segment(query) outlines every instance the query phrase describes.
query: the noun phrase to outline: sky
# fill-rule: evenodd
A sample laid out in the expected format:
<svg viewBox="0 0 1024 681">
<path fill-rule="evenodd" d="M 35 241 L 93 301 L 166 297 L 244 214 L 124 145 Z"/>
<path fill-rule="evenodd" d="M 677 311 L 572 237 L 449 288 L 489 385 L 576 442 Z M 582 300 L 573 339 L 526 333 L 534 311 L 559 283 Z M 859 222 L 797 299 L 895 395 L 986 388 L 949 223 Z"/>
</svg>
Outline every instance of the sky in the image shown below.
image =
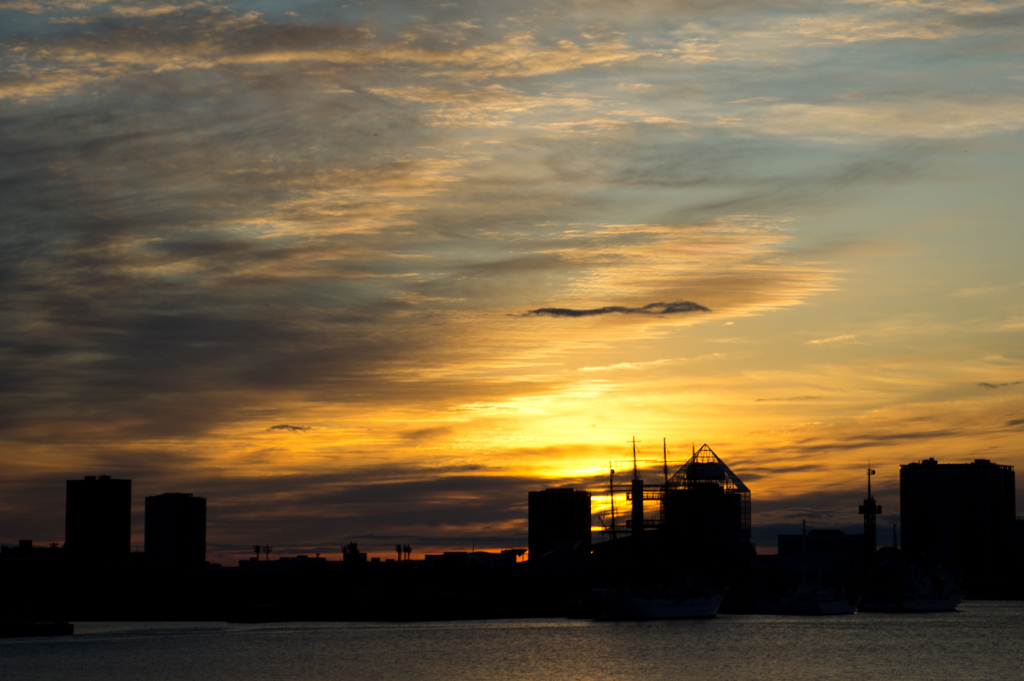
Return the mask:
<svg viewBox="0 0 1024 681">
<path fill-rule="evenodd" d="M 777 534 L 807 527 L 858 530 L 868 465 L 881 515 L 878 542 L 888 544 L 898 517 L 899 465 L 932 457 L 943 463 L 989 460 L 1024 467 L 1024 0 L 622 0 L 435 2 L 0 0 L 0 542 L 63 542 L 64 480 L 104 474 L 133 480 L 133 549 L 142 550 L 143 497 L 170 491 L 208 498 L 208 557 L 232 565 L 260 542 L 281 555 L 318 553 L 335 560 L 346 542 L 386 558 L 398 542 L 411 544 L 413 556 L 446 550 L 526 548 L 527 491 L 565 485 L 592 490 L 600 510 L 609 467 L 629 469 L 632 438 L 653 483 L 664 447 L 677 465 L 706 442 L 751 489 L 755 543 L 770 552 Z"/>
</svg>

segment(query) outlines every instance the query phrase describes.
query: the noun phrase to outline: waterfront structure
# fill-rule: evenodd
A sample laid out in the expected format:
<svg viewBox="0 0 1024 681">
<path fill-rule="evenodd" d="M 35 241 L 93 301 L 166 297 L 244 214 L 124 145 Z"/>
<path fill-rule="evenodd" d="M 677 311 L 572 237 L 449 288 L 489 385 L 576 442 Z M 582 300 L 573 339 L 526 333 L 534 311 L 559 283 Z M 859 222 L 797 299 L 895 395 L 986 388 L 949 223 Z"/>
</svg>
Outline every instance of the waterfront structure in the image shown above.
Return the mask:
<svg viewBox="0 0 1024 681">
<path fill-rule="evenodd" d="M 1014 559 L 1015 492 L 1013 467 L 981 459 L 968 463 L 939 464 L 933 457 L 920 462 L 902 465 L 900 471 L 900 486 L 902 541 L 903 553 L 911 560 L 921 558 L 936 561 L 948 568 L 959 570 L 970 589 L 979 584 L 1008 579 L 1012 574 Z"/>
<path fill-rule="evenodd" d="M 877 546 L 876 516 L 882 513 L 882 507 L 876 503 L 871 491 L 871 476 L 875 475 L 875 470 L 868 468 L 867 473 L 867 496 L 857 510 L 864 516 L 863 552 L 865 568 L 870 569 Z"/>
<path fill-rule="evenodd" d="M 628 530 L 630 552 L 639 560 L 712 573 L 732 570 L 747 563 L 752 555 L 750 491 L 742 481 L 706 443 L 670 476 L 667 446 L 663 441 L 662 484 L 645 484 L 638 469 L 634 442 L 633 474 L 628 487 L 615 483 L 613 470 L 609 482 L 611 510 L 601 518 L 605 533 L 610 534 L 613 542 L 622 530 Z M 614 498 L 624 493 L 630 503 L 627 510 L 615 512 Z"/>
<path fill-rule="evenodd" d="M 145 497 L 145 554 L 147 563 L 163 567 L 201 567 L 205 564 L 206 536 L 206 499 L 192 494 L 174 493 Z"/>
<path fill-rule="evenodd" d="M 103 476 L 87 476 L 81 480 L 67 480 L 66 487 L 65 549 L 72 560 L 90 564 L 113 564 L 127 561 L 130 553 L 131 518 L 131 481 Z"/>
<path fill-rule="evenodd" d="M 529 559 L 535 560 L 555 551 L 566 551 L 576 549 L 588 549 L 591 545 L 591 496 L 589 492 L 566 487 L 564 488 L 551 488 L 541 491 L 530 491 L 528 497 L 528 541 Z"/>
<path fill-rule="evenodd" d="M 664 524 L 676 533 L 691 533 L 698 531 L 705 536 L 730 543 L 743 542 L 749 543 L 751 534 L 751 496 L 748 488 L 711 449 L 706 443 L 666 482 L 663 503 Z"/>
</svg>

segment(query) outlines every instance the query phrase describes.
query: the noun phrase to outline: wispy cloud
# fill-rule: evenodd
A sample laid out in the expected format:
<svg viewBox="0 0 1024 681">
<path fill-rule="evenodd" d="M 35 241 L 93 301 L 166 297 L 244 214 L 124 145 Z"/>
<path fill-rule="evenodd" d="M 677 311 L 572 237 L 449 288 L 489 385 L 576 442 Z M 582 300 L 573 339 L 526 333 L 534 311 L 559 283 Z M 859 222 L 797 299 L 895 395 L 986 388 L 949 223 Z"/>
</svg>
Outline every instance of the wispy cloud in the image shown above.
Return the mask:
<svg viewBox="0 0 1024 681">
<path fill-rule="evenodd" d="M 980 387 L 988 389 L 997 389 L 1006 387 L 1010 387 L 1020 385 L 1024 385 L 1024 381 L 1014 381 L 1012 382 L 993 383 L 987 382 L 979 382 L 977 385 Z"/>
<path fill-rule="evenodd" d="M 806 344 L 813 345 L 820 345 L 838 343 L 856 339 L 856 334 L 843 334 L 835 336 L 821 339 L 813 339 L 806 342 Z"/>
<path fill-rule="evenodd" d="M 799 396 L 770 398 L 757 398 L 755 402 L 803 402 L 823 399 L 822 396 L 806 395 Z"/>
<path fill-rule="evenodd" d="M 545 308 L 534 309 L 521 316 L 581 317 L 586 317 L 613 314 L 667 315 L 672 314 L 695 312 L 710 312 L 711 310 L 699 304 L 687 301 L 678 301 L 671 303 L 653 303 L 640 307 L 610 306 L 591 309 Z"/>
</svg>

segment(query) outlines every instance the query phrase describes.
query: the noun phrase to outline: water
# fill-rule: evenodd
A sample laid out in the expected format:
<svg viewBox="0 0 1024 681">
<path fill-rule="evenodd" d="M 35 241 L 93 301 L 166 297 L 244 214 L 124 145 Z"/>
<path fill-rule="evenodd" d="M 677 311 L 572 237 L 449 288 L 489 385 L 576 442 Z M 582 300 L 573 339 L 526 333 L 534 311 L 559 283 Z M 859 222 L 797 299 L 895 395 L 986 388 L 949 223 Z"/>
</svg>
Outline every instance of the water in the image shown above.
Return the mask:
<svg viewBox="0 0 1024 681">
<path fill-rule="evenodd" d="M 329 680 L 350 681 L 408 679 L 415 681 L 496 680 L 686 680 L 717 681 L 937 680 L 1024 681 L 1024 602 L 963 602 L 958 612 L 921 615 L 870 614 L 813 618 L 773 616 L 721 616 L 713 620 L 609 623 L 559 619 L 410 623 L 291 623 L 267 624 L 181 623 L 77 623 L 75 637 L 0 640 L 0 680 L 14 681 L 70 679 L 77 681 L 201 680 L 206 681 Z"/>
</svg>

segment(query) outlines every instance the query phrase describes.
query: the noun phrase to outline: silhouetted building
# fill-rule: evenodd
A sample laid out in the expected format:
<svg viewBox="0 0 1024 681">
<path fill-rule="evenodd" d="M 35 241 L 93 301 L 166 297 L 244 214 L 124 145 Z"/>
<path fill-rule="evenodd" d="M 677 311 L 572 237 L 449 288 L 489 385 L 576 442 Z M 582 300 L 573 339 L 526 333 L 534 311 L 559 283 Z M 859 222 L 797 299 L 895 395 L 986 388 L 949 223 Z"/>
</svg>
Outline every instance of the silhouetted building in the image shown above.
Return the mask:
<svg viewBox="0 0 1024 681">
<path fill-rule="evenodd" d="M 530 560 L 535 560 L 551 552 L 587 548 L 591 546 L 591 501 L 589 492 L 576 490 L 572 488 L 554 488 L 541 491 L 530 491 L 528 497 L 528 547 Z"/>
<path fill-rule="evenodd" d="M 688 562 L 737 562 L 753 551 L 750 543 L 751 527 L 750 490 L 705 443 L 668 481 L 664 487 L 663 510 L 663 525 L 673 551 L 687 556 Z"/>
<path fill-rule="evenodd" d="M 55 561 L 63 558 L 64 552 L 55 543 L 44 547 L 34 545 L 31 539 L 19 540 L 18 546 L 0 546 L 0 560 L 17 561 Z"/>
<path fill-rule="evenodd" d="M 145 554 L 147 563 L 167 567 L 199 567 L 205 565 L 206 533 L 206 498 L 176 492 L 145 497 Z"/>
<path fill-rule="evenodd" d="M 628 548 L 603 546 L 598 550 L 601 559 L 629 551 L 634 562 L 705 574 L 727 573 L 747 564 L 755 556 L 751 539 L 751 497 L 749 489 L 705 443 L 670 478 L 666 446 L 663 445 L 663 485 L 646 484 L 641 478 L 634 459 L 633 477 L 628 487 L 614 484 L 614 470 L 610 474 L 609 483 L 612 500 L 626 492 L 628 510 L 611 508 L 602 518 L 603 532 L 610 535 L 615 545 L 618 533 L 626 529 L 629 533 Z M 650 510 L 644 504 L 652 501 Z"/>
<path fill-rule="evenodd" d="M 525 553 L 522 549 L 505 549 L 497 553 L 481 551 L 466 552 L 462 551 L 454 552 L 445 552 L 441 554 L 425 554 L 423 564 L 427 566 L 444 567 L 467 567 L 476 566 L 489 568 L 514 566 L 519 558 Z"/>
<path fill-rule="evenodd" d="M 902 465 L 900 471 L 900 485 L 902 544 L 904 553 L 909 560 L 920 557 L 938 561 L 946 567 L 961 571 L 967 584 L 1008 579 L 1013 570 L 1015 505 L 1014 472 L 1012 466 L 999 465 L 983 459 L 961 464 L 938 464 L 932 457 L 921 462 Z"/>
<path fill-rule="evenodd" d="M 87 476 L 82 480 L 67 480 L 66 487 L 65 548 L 71 560 L 94 564 L 107 564 L 126 562 L 130 553 L 131 517 L 131 480 L 113 479 L 109 476 Z"/>
<path fill-rule="evenodd" d="M 239 568 L 246 569 L 257 569 L 265 571 L 281 573 L 286 572 L 303 572 L 307 574 L 315 570 L 326 570 L 332 568 L 326 557 L 322 557 L 318 554 L 313 557 L 301 554 L 294 556 L 282 556 L 273 561 L 260 561 L 257 557 L 239 560 Z"/>
</svg>

